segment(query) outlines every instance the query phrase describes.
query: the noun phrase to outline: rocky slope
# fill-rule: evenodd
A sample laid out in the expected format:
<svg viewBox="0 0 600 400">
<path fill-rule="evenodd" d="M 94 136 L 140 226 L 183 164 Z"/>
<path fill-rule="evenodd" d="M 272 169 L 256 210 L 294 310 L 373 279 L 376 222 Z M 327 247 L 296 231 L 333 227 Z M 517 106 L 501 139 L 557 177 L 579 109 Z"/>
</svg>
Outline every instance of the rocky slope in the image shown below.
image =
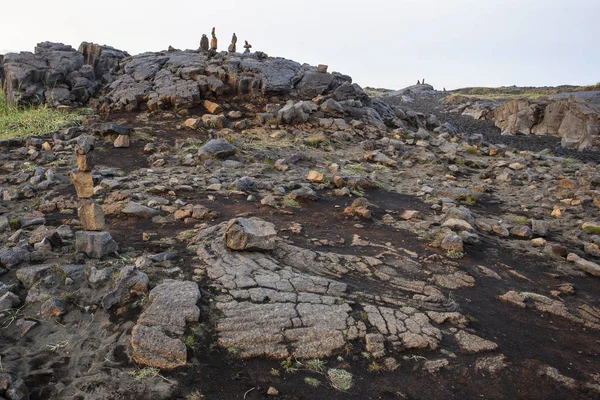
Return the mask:
<svg viewBox="0 0 600 400">
<path fill-rule="evenodd" d="M 596 398 L 600 392 L 596 361 L 599 355 L 600 307 L 597 290 L 600 273 L 600 174 L 597 163 L 564 157 L 495 141 L 499 138 L 462 119 L 448 119 L 434 91 L 424 85 L 383 99 L 371 99 L 347 78 L 287 60 L 244 55 L 172 51 L 122 58 L 117 65 L 101 57 L 94 69 L 112 65 L 91 101 L 102 113 L 84 118 L 81 124 L 40 138 L 0 140 L 0 356 L 0 396 L 9 399 L 209 399 L 482 398 Z"/>
</svg>

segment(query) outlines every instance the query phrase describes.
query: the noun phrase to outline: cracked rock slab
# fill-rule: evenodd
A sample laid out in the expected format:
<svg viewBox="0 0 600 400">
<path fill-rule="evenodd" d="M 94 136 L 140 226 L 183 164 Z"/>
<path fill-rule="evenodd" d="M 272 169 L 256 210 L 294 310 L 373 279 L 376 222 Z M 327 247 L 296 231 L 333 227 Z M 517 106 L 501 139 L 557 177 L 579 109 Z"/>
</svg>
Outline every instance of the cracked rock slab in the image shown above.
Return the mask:
<svg viewBox="0 0 600 400">
<path fill-rule="evenodd" d="M 160 327 L 167 332 L 179 335 L 183 334 L 187 322 L 197 322 L 199 319 L 200 311 L 196 304 L 201 295 L 197 283 L 188 281 L 165 280 L 164 282 L 150 291 L 149 296 L 150 305 L 146 308 L 138 319 L 137 323 L 143 325 Z"/>
<path fill-rule="evenodd" d="M 132 330 L 131 343 L 133 360 L 138 363 L 146 366 L 164 369 L 174 369 L 185 365 L 186 361 L 187 352 L 185 344 L 179 339 L 172 339 L 164 333 L 157 329 L 144 326 L 145 325 L 136 325 Z"/>
<path fill-rule="evenodd" d="M 491 351 L 497 350 L 498 346 L 497 344 L 491 341 L 482 338 L 476 335 L 470 334 L 463 330 L 461 330 L 454 336 L 462 353 L 471 354 L 482 352 Z"/>
</svg>

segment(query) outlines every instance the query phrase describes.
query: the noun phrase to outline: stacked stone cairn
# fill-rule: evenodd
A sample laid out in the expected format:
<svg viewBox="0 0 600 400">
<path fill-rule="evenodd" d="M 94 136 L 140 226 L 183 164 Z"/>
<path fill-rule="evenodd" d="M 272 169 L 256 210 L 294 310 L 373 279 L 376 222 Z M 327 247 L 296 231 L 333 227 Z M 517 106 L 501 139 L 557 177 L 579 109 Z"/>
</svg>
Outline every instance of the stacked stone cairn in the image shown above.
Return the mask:
<svg viewBox="0 0 600 400">
<path fill-rule="evenodd" d="M 75 237 L 75 243 L 76 251 L 85 253 L 89 258 L 101 258 L 116 251 L 118 247 L 109 232 L 105 231 L 106 225 L 102 209 L 100 205 L 91 199 L 94 194 L 92 171 L 93 166 L 92 153 L 94 146 L 95 137 L 84 134 L 77 139 L 75 150 L 77 161 L 77 170 L 70 173 L 69 176 L 75 187 L 77 195 L 80 200 L 80 204 L 78 210 L 78 215 L 84 230 L 76 232 Z"/>
</svg>

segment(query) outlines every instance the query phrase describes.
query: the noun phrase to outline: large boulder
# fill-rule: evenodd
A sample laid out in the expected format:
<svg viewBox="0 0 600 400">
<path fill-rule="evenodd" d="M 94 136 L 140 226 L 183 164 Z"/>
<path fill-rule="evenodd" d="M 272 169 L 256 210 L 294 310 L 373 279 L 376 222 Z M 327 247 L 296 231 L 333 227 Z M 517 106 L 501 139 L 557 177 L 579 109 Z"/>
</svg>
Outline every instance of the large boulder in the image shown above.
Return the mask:
<svg viewBox="0 0 600 400">
<path fill-rule="evenodd" d="M 118 249 L 118 245 L 113 239 L 109 232 L 81 231 L 75 232 L 75 247 L 76 251 L 85 253 L 88 257 L 98 259 L 113 253 Z"/>
<path fill-rule="evenodd" d="M 304 74 L 304 75 L 296 87 L 298 93 L 301 98 L 312 98 L 325 92 L 329 87 L 333 81 L 334 77 L 330 74 L 310 71 Z"/>
</svg>

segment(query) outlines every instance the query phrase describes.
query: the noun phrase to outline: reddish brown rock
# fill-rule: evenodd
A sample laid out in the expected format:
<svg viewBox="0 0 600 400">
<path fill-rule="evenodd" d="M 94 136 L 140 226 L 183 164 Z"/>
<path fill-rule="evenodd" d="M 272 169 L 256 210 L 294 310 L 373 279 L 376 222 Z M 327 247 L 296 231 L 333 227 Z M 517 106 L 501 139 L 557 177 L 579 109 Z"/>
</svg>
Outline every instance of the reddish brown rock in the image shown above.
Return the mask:
<svg viewBox="0 0 600 400">
<path fill-rule="evenodd" d="M 68 174 L 73 183 L 75 187 L 77 194 L 78 198 L 89 198 L 93 196 L 93 181 L 91 172 L 78 171 Z"/>
<path fill-rule="evenodd" d="M 103 231 L 106 227 L 105 220 L 101 206 L 95 202 L 90 200 L 84 200 L 78 210 L 78 215 L 81 222 L 85 231 Z"/>
</svg>

